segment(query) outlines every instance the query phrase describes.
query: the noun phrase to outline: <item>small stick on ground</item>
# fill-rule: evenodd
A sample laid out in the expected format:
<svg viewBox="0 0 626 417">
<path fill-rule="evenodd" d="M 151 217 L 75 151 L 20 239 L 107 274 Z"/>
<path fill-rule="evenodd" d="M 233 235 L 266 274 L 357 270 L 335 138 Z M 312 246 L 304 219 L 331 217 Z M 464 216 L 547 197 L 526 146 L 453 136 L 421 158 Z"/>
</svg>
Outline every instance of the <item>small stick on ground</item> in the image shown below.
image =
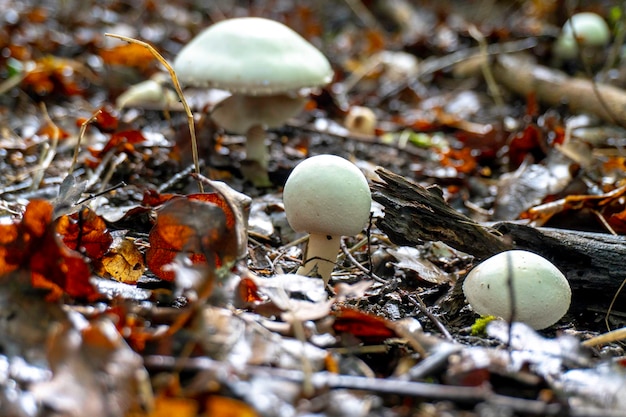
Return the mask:
<svg viewBox="0 0 626 417">
<path fill-rule="evenodd" d="M 101 112 L 100 108 L 98 111 L 94 112 L 90 118 L 86 120 L 82 123 L 80 128 L 76 146 L 75 147 L 73 158 L 68 172 L 68 176 L 72 174 L 77 162 L 78 155 L 80 151 L 81 142 L 86 132 L 87 126 L 93 122 L 98 116 Z"/>
<path fill-rule="evenodd" d="M 384 284 L 388 284 L 388 281 L 378 276 L 369 270 L 359 262 L 354 257 L 350 252 L 346 245 L 344 240 L 342 238 L 340 242 L 340 247 L 343 253 L 357 268 L 376 281 Z"/>
</svg>

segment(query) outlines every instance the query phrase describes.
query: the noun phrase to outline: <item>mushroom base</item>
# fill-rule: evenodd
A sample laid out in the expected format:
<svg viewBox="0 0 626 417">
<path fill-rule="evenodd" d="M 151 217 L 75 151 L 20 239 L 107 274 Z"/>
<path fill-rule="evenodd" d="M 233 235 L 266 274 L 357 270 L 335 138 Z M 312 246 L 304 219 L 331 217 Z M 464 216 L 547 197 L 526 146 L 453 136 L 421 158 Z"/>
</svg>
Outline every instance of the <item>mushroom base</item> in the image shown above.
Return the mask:
<svg viewBox="0 0 626 417">
<path fill-rule="evenodd" d="M 329 282 L 331 274 L 335 266 L 337 257 L 340 247 L 340 242 L 341 236 L 331 236 L 315 234 L 311 234 L 308 242 L 305 259 L 302 266 L 298 270 L 296 274 L 308 276 L 319 276 L 324 279 L 325 286 Z"/>
</svg>

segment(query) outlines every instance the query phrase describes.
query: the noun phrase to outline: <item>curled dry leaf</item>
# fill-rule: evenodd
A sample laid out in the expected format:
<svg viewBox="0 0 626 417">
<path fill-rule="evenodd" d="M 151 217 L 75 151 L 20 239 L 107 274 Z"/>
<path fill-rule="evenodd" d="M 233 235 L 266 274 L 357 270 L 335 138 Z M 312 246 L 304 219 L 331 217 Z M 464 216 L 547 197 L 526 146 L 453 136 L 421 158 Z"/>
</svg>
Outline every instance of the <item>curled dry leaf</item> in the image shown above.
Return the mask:
<svg viewBox="0 0 626 417">
<path fill-rule="evenodd" d="M 48 202 L 40 200 L 33 200 L 28 205 L 21 221 L 8 225 L 0 225 L 0 275 L 22 268 L 30 270 L 32 286 L 36 288 L 50 289 L 49 299 L 57 299 L 64 293 L 73 297 L 93 299 L 98 298 L 98 293 L 89 281 L 90 275 L 90 269 L 87 262 L 83 256 L 64 245 L 57 235 L 56 226 L 52 221 L 53 206 Z"/>
<path fill-rule="evenodd" d="M 332 327 L 336 333 L 348 333 L 366 342 L 376 343 L 380 343 L 389 338 L 396 337 L 396 333 L 393 329 L 392 323 L 383 318 L 379 317 L 347 307 L 342 307 L 332 313 L 336 317 Z"/>
<path fill-rule="evenodd" d="M 89 79 L 92 74 L 88 74 L 86 69 L 80 62 L 69 59 L 56 57 L 48 55 L 36 60 L 33 69 L 27 72 L 22 82 L 22 87 L 27 91 L 31 91 L 40 96 L 43 96 L 55 93 L 65 95 L 82 95 L 85 91 L 85 74 Z"/>
<path fill-rule="evenodd" d="M 163 205 L 158 211 L 157 221 L 149 235 L 150 247 L 146 254 L 147 265 L 157 277 L 170 281 L 174 278 L 173 272 L 167 270 L 166 265 L 172 263 L 177 254 L 181 252 L 186 253 L 189 260 L 195 264 L 207 264 L 211 267 L 218 267 L 232 262 L 236 259 L 238 252 L 238 242 L 235 224 L 235 216 L 228 203 L 218 193 L 206 193 L 174 198 Z"/>
<path fill-rule="evenodd" d="M 73 325 L 66 323 L 53 328 L 47 342 L 47 357 L 53 376 L 49 381 L 41 382 L 33 386 L 32 391 L 33 395 L 42 406 L 55 410 L 60 415 L 71 416 L 88 415 L 93 417 L 122 416 L 151 405 L 151 390 L 141 357 L 129 348 L 110 320 L 100 319 L 85 323 L 77 319 Z"/>
<path fill-rule="evenodd" d="M 106 64 L 111 65 L 118 65 L 134 67 L 143 70 L 147 69 L 155 62 L 154 57 L 150 51 L 143 46 L 133 43 L 129 43 L 116 46 L 108 49 L 104 49 L 100 51 L 100 55 Z"/>
<path fill-rule="evenodd" d="M 57 222 L 57 231 L 62 237 L 63 242 L 71 249 L 82 252 L 92 260 L 98 260 L 108 251 L 113 239 L 103 219 L 88 207 L 84 207 L 75 214 L 60 217 Z"/>
<path fill-rule="evenodd" d="M 118 153 L 126 152 L 128 154 L 133 154 L 135 151 L 135 145 L 144 142 L 145 138 L 141 132 L 137 130 L 127 130 L 114 133 L 106 144 L 102 149 L 89 148 L 92 158 L 86 162 L 93 168 L 97 167 L 103 156 L 113 149 Z"/>
<path fill-rule="evenodd" d="M 143 273 L 145 268 L 145 264 L 143 256 L 133 242 L 127 238 L 115 238 L 108 252 L 97 262 L 97 268 L 99 276 L 108 276 L 118 281 L 128 284 L 136 284 Z"/>
</svg>

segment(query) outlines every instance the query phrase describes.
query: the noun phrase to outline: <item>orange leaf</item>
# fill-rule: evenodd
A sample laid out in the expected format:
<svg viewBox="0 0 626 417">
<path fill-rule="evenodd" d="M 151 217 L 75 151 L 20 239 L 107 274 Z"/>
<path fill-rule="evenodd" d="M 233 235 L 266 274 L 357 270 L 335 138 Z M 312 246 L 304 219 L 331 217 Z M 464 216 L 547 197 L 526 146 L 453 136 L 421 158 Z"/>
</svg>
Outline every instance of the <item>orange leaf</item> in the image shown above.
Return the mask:
<svg viewBox="0 0 626 417">
<path fill-rule="evenodd" d="M 62 235 L 63 242 L 71 249 L 85 253 L 91 260 L 98 260 L 108 251 L 113 239 L 103 219 L 88 207 L 84 207 L 80 211 L 69 216 L 63 216 L 58 219 L 57 224 L 57 232 Z"/>
<path fill-rule="evenodd" d="M 192 399 L 180 398 L 168 398 L 160 396 L 155 399 L 154 410 L 147 417 L 170 417 L 174 416 L 179 417 L 196 417 L 197 415 L 198 405 L 196 401 Z"/>
<path fill-rule="evenodd" d="M 218 267 L 235 259 L 237 255 L 237 236 L 235 230 L 235 217 L 228 204 L 223 200 L 219 194 L 197 194 L 187 197 L 172 198 L 159 209 L 156 223 L 149 235 L 150 247 L 146 254 L 147 265 L 158 277 L 168 280 L 173 280 L 173 274 L 163 268 L 173 261 L 177 254 L 182 252 L 195 264 L 208 264 L 212 267 Z"/>
<path fill-rule="evenodd" d="M 208 417 L 257 417 L 258 415 L 252 407 L 239 400 L 227 397 L 219 396 L 210 396 L 206 402 L 206 410 L 204 415 Z"/>
<path fill-rule="evenodd" d="M 78 79 L 81 72 L 81 65 L 76 61 L 69 59 L 50 56 L 44 56 L 36 61 L 34 68 L 26 74 L 22 80 L 22 85 L 25 89 L 33 92 L 41 96 L 47 95 L 53 93 L 58 93 L 66 95 L 78 95 L 84 92 L 83 80 Z"/>
<path fill-rule="evenodd" d="M 99 267 L 97 272 L 102 276 L 109 276 L 115 280 L 129 284 L 136 284 L 139 279 L 143 274 L 145 268 L 143 256 L 130 239 L 116 239 L 110 249 L 98 262 Z"/>
<path fill-rule="evenodd" d="M 334 331 L 338 333 L 348 333 L 364 341 L 375 343 L 379 343 L 391 337 L 396 337 L 396 334 L 389 322 L 382 318 L 350 308 L 341 307 L 338 311 L 334 312 L 335 320 L 333 324 Z"/>
<path fill-rule="evenodd" d="M 43 288 L 52 290 L 47 299 L 55 299 L 65 293 L 73 297 L 95 299 L 98 295 L 89 280 L 91 274 L 88 264 L 80 254 L 71 250 L 61 242 L 56 232 L 56 226 L 52 221 L 53 206 L 48 202 L 40 200 L 33 200 L 28 205 L 21 222 L 10 225 L 4 225 L 0 227 L 0 233 L 3 237 L 0 241 L 0 275 L 21 268 L 31 270 L 31 284 L 36 288 Z"/>
<path fill-rule="evenodd" d="M 150 51 L 143 46 L 132 43 L 119 45 L 110 49 L 105 49 L 100 51 L 100 55 L 106 64 L 115 65 L 123 65 L 138 68 L 143 70 L 148 68 L 154 60 L 154 57 Z"/>
<path fill-rule="evenodd" d="M 256 283 L 251 279 L 247 277 L 243 277 L 240 281 L 237 288 L 237 291 L 240 301 L 246 304 L 249 304 L 263 301 L 259 294 L 259 289 Z"/>
</svg>

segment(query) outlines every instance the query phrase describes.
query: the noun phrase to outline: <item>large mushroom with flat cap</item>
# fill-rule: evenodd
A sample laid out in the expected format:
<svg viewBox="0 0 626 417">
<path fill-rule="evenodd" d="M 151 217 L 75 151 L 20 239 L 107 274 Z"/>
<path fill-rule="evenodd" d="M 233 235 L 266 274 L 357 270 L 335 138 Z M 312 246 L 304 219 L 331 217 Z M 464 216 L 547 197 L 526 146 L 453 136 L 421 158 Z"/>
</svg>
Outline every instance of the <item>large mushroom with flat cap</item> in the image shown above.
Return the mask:
<svg viewBox="0 0 626 417">
<path fill-rule="evenodd" d="M 258 186 L 270 185 L 267 170 L 269 157 L 265 142 L 265 129 L 283 126 L 284 122 L 299 113 L 305 107 L 307 90 L 329 84 L 333 75 L 332 68 L 323 54 L 297 33 L 279 22 L 257 17 L 247 17 L 224 20 L 207 28 L 182 49 L 174 61 L 174 68 L 181 82 L 186 85 L 198 87 L 210 87 L 230 91 L 232 95 L 218 104 L 211 115 L 215 122 L 228 131 L 239 134 L 245 134 L 247 138 L 246 151 L 248 160 L 258 166 L 258 176 L 249 179 Z"/>
</svg>

